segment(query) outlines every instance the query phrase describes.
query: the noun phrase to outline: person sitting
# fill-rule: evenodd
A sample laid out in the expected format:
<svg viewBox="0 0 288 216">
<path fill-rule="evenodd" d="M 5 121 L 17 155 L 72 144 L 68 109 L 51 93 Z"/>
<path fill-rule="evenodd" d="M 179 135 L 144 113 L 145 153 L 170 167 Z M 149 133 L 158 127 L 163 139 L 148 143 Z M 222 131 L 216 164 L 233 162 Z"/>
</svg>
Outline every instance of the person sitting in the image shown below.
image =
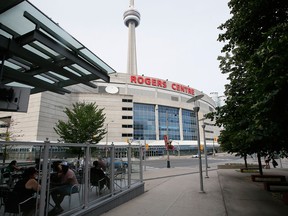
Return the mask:
<svg viewBox="0 0 288 216">
<path fill-rule="evenodd" d="M 16 160 L 12 160 L 9 164 L 5 169 L 5 172 L 7 172 L 11 173 L 16 171 L 20 171 L 24 169 L 22 168 L 17 166 L 17 161 Z"/>
<path fill-rule="evenodd" d="M 30 199 L 22 205 L 21 204 L 21 209 L 23 212 L 22 216 L 27 216 L 34 215 L 36 208 L 36 204 L 37 198 L 34 196 L 37 191 L 37 193 L 41 190 L 41 185 L 38 183 L 36 179 L 37 171 L 34 167 L 30 167 L 26 169 L 25 169 L 21 179 L 17 182 L 13 190 L 13 191 L 17 197 L 11 198 L 14 200 L 10 201 L 15 203 L 17 200 L 17 204 L 26 200 Z M 18 211 L 18 207 L 16 207 L 17 209 Z M 10 203 L 9 200 L 8 203 Z"/>
<path fill-rule="evenodd" d="M 266 169 L 270 169 L 270 164 L 271 158 L 268 156 L 266 156 L 265 159 L 265 167 Z"/>
<path fill-rule="evenodd" d="M 22 167 L 18 167 L 17 165 L 17 161 L 15 160 L 13 160 L 8 164 L 9 165 L 1 170 L 2 177 L 10 187 L 14 187 L 14 183 L 21 177 L 22 173 L 21 174 L 17 173 L 14 172 L 18 171 L 22 171 L 25 169 Z"/>
<path fill-rule="evenodd" d="M 63 202 L 65 195 L 69 195 L 73 185 L 78 184 L 78 182 L 75 174 L 69 167 L 67 163 L 68 162 L 62 162 L 61 164 L 59 163 L 55 169 L 56 169 L 57 173 L 51 180 L 51 197 L 55 204 L 55 207 L 50 211 L 48 215 L 55 215 L 59 214 L 63 212 L 63 208 L 61 206 L 62 200 Z M 74 187 L 72 193 L 76 193 L 78 190 L 78 188 Z"/>
<path fill-rule="evenodd" d="M 110 181 L 109 177 L 105 175 L 104 171 L 102 170 L 98 161 L 94 161 L 93 163 L 93 167 L 90 170 L 90 183 L 94 186 L 95 186 L 99 187 L 100 191 L 104 188 L 105 184 L 109 190 L 110 188 Z"/>
<path fill-rule="evenodd" d="M 100 155 L 97 160 L 98 162 L 99 167 L 105 172 L 106 170 L 106 165 L 107 161 L 106 163 L 105 159 L 103 159 Z"/>
</svg>

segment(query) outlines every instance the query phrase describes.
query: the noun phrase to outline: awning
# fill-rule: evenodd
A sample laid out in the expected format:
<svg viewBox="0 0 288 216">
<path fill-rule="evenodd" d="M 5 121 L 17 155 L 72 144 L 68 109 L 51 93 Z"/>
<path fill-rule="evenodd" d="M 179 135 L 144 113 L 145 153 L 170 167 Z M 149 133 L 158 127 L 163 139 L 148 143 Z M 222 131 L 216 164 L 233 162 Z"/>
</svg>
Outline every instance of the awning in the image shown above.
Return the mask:
<svg viewBox="0 0 288 216">
<path fill-rule="evenodd" d="M 76 84 L 81 83 L 94 88 L 97 86 L 90 81 L 100 79 L 106 82 L 110 81 L 109 74 L 116 72 L 113 69 L 54 22 L 29 2 L 24 0 L 10 0 L 8 1 L 1 1 L 0 6 L 0 58 L 1 62 L 0 69 L 0 84 L 12 86 L 27 87 L 31 88 L 31 94 L 38 93 L 44 91 L 50 91 L 61 94 L 70 93 L 65 87 Z"/>
</svg>

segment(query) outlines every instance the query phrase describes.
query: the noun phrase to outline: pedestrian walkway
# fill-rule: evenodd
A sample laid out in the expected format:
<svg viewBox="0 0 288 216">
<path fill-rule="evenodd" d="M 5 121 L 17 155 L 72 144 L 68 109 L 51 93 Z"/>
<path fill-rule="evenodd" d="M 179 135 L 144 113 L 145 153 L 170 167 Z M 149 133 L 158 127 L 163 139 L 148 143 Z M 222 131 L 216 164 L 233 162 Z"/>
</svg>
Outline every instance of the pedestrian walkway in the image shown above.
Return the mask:
<svg viewBox="0 0 288 216">
<path fill-rule="evenodd" d="M 145 187 L 145 193 L 134 199 L 101 215 L 102 216 L 172 216 L 228 216 L 283 216 L 288 214 L 288 206 L 281 199 L 280 194 L 269 192 L 264 190 L 263 183 L 255 182 L 251 182 L 251 173 L 242 173 L 235 169 L 217 169 L 209 170 L 209 178 L 206 178 L 203 172 L 203 183 L 205 193 L 200 192 L 200 178 L 196 168 L 179 167 L 169 168 L 150 170 L 144 171 Z M 288 180 L 288 168 L 274 169 L 264 170 L 264 174 L 272 173 L 273 174 L 284 174 Z"/>
</svg>

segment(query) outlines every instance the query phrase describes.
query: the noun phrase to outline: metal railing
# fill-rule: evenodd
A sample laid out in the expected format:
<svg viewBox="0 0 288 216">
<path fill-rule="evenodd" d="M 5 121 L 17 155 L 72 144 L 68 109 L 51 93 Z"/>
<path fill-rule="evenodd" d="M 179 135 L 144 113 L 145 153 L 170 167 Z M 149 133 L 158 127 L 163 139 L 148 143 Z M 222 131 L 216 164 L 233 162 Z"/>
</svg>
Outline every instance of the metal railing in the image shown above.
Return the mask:
<svg viewBox="0 0 288 216">
<path fill-rule="evenodd" d="M 112 198 L 117 194 L 124 192 L 135 185 L 143 182 L 142 155 L 142 146 L 132 146 L 128 144 L 119 148 L 113 145 L 102 145 L 86 143 L 82 144 L 68 143 L 52 143 L 48 140 L 44 142 L 0 142 L 1 151 L 6 153 L 1 155 L 3 161 L 2 166 L 5 166 L 10 160 L 17 160 L 19 165 L 32 166 L 36 166 L 41 174 L 39 180 L 42 189 L 39 193 L 39 208 L 36 213 L 42 216 L 47 215 L 49 210 L 51 201 L 49 197 L 50 181 L 50 175 L 52 168 L 53 161 L 65 161 L 69 164 L 70 168 L 74 170 L 81 186 L 80 194 L 81 200 L 77 202 L 72 200 L 71 210 L 66 204 L 64 207 L 64 214 L 72 213 L 92 206 L 103 200 Z M 98 160 L 102 162 L 106 165 L 106 173 L 110 179 L 110 189 L 99 195 L 91 189 L 90 178 L 90 170 L 94 160 Z M 121 158 L 114 157 L 119 155 L 126 156 Z"/>
</svg>

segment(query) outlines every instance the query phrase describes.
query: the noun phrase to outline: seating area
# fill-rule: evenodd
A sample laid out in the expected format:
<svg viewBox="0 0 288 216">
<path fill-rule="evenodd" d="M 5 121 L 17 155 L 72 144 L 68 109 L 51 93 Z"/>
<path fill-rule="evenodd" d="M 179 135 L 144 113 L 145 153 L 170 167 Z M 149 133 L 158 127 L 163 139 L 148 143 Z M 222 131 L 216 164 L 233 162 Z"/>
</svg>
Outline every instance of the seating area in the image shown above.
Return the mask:
<svg viewBox="0 0 288 216">
<path fill-rule="evenodd" d="M 67 158 L 61 158 L 56 153 L 53 157 L 53 152 L 48 153 L 46 160 L 44 152 L 40 153 L 34 150 L 22 152 L 34 152 L 36 158 L 42 158 L 36 160 L 30 156 L 21 156 L 21 158 L 29 158 L 29 160 L 18 159 L 16 155 L 11 153 L 5 164 L 0 167 L 1 168 L 7 167 L 12 160 L 17 160 L 23 167 L 22 172 L 27 167 L 38 167 L 37 180 L 41 185 L 41 188 L 48 188 L 34 195 L 39 198 L 37 205 L 41 207 L 37 209 L 37 215 L 44 215 L 54 209 L 57 205 L 51 195 L 53 189 L 52 180 L 53 176 L 57 173 L 53 168 L 53 163 L 59 161 L 64 164 L 64 161 L 74 173 L 78 183 L 74 185 L 61 202 L 61 214 L 65 215 L 89 209 L 93 208 L 98 212 L 102 212 L 103 205 L 98 206 L 98 203 L 102 203 L 105 199 L 105 205 L 109 205 L 110 200 L 118 204 L 127 199 L 130 199 L 140 193 L 144 192 L 144 187 L 140 174 L 141 170 L 139 158 L 126 157 L 124 163 L 122 158 L 117 158 L 117 161 L 113 158 L 116 151 L 114 146 L 111 146 L 109 158 L 104 157 L 107 146 L 103 147 L 103 151 L 101 153 L 101 146 L 97 144 L 97 156 L 91 157 L 90 151 L 85 151 L 89 155 L 85 155 L 84 159 L 79 159 L 75 156 L 71 155 Z M 1 172 L 0 197 L 0 215 L 8 214 L 10 208 L 6 198 L 11 195 L 14 187 L 18 180 L 21 179 L 21 172 L 15 172 L 8 174 Z M 104 170 L 105 178 L 94 175 L 92 169 L 94 161 L 102 162 L 107 167 L 102 169 Z M 43 149 L 53 147 L 54 150 L 58 144 L 33 143 L 34 149 L 37 144 Z M 18 215 L 21 211 L 21 204 L 15 206 L 12 213 Z M 121 147 L 121 151 L 127 152 L 130 151 L 128 145 L 126 150 Z M 88 146 L 84 145 L 83 149 Z M 20 145 L 18 141 L 17 147 Z M 138 192 L 131 192 L 134 190 Z M 121 198 L 122 193 L 124 197 Z M 121 202 L 117 201 L 118 198 Z"/>
<path fill-rule="evenodd" d="M 0 180 L 0 184 L 7 185 L 11 188 L 13 188 L 16 182 L 21 178 L 22 172 L 22 171 L 18 172 L 12 172 L 14 173 L 6 172 L 1 172 Z"/>
<path fill-rule="evenodd" d="M 20 195 L 16 193 L 18 192 L 13 191 L 13 188 L 16 183 L 19 178 L 20 180 L 20 175 L 17 179 L 13 179 L 13 184 L 11 184 L 11 177 L 7 177 L 8 181 L 6 181 L 6 178 L 2 179 L 4 178 L 1 179 L 0 190 L 0 210 L 1 214 L 3 211 L 3 216 L 7 214 L 20 215 L 22 214 L 23 210 L 23 206 L 30 201 L 30 200 L 35 198 L 35 196 L 32 196 L 24 200 L 25 201 L 18 202 L 17 199 L 19 196 Z"/>
<path fill-rule="evenodd" d="M 267 171 L 263 175 L 257 174 L 255 174 L 251 175 L 251 181 L 259 183 L 263 183 L 263 187 L 265 191 L 273 193 L 275 197 L 276 196 L 279 197 L 284 203 L 288 204 L 288 183 L 286 180 L 288 177 L 286 172 L 276 169 L 269 169 L 269 171 Z"/>
<path fill-rule="evenodd" d="M 268 191 L 280 192 L 287 191 L 288 193 L 288 182 L 284 181 L 286 182 L 280 181 L 266 181 L 268 182 L 264 182 L 264 189 Z"/>
<path fill-rule="evenodd" d="M 286 181 L 286 177 L 283 175 L 262 175 L 258 174 L 260 175 L 251 175 L 252 182 L 253 181 L 260 182 L 273 181 L 284 182 Z"/>
</svg>

